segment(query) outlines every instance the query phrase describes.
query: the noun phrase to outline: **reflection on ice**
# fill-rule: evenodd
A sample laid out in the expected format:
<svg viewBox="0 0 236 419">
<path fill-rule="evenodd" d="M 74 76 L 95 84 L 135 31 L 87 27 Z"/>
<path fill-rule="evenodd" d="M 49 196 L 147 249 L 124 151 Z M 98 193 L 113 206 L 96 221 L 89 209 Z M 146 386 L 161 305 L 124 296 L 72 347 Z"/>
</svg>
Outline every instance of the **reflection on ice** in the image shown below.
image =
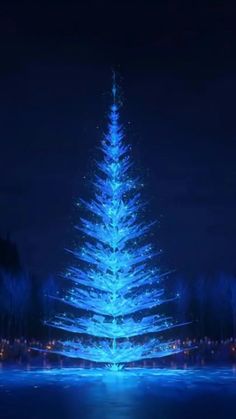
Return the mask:
<svg viewBox="0 0 236 419">
<path fill-rule="evenodd" d="M 90 382 L 99 379 L 103 382 L 117 380 L 122 380 L 125 384 L 129 381 L 136 385 L 142 381 L 142 383 L 149 382 L 156 382 L 158 386 L 162 385 L 169 386 L 178 386 L 178 384 L 193 384 L 222 383 L 229 381 L 236 384 L 236 367 L 234 366 L 231 368 L 211 368 L 171 369 L 135 368 L 128 368 L 114 371 L 104 368 L 89 369 L 81 368 L 52 368 L 48 367 L 44 369 L 29 367 L 25 369 L 9 368 L 5 367 L 0 370 L 0 383 L 6 385 L 29 385 L 33 382 L 43 385 L 51 382 L 56 384 L 65 383 L 70 383 L 74 385 L 86 379 Z"/>
<path fill-rule="evenodd" d="M 167 419 L 224 419 L 235 419 L 236 377 L 235 369 L 224 368 L 216 369 L 212 368 L 190 369 L 129 369 L 118 371 L 113 371 L 105 369 L 59 368 L 36 369 L 30 368 L 26 370 L 3 368 L 0 372 L 0 417 L 5 419 L 43 419 Z"/>
</svg>

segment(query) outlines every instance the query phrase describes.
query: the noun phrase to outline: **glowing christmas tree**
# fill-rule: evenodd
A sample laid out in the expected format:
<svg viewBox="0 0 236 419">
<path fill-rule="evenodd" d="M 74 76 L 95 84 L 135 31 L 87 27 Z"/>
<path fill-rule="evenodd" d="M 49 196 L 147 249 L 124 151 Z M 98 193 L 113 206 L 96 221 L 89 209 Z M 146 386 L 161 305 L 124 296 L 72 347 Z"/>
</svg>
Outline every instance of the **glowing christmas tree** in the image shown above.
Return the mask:
<svg viewBox="0 0 236 419">
<path fill-rule="evenodd" d="M 94 182 L 94 199 L 90 202 L 83 202 L 89 214 L 86 219 L 82 218 L 79 228 L 86 238 L 82 247 L 77 248 L 72 252 L 76 260 L 75 265 L 69 268 L 66 276 L 72 281 L 73 287 L 60 300 L 68 306 L 72 306 L 77 314 L 62 313 L 46 324 L 72 333 L 72 339 L 61 342 L 58 352 L 67 356 L 115 365 L 143 359 L 160 357 L 181 351 L 174 341 L 164 341 L 156 337 L 158 333 L 177 325 L 171 318 L 159 313 L 158 307 L 171 299 L 164 296 L 162 281 L 165 274 L 161 274 L 158 267 L 154 267 L 153 259 L 156 254 L 149 243 L 145 243 L 152 225 L 138 220 L 143 211 L 143 204 L 140 199 L 139 180 L 130 176 L 131 162 L 129 154 L 130 147 L 123 142 L 123 131 L 119 121 L 119 107 L 117 101 L 117 88 L 114 80 L 112 92 L 113 101 L 109 115 L 108 131 L 101 145 L 103 159 L 97 163 L 98 172 Z"/>
</svg>

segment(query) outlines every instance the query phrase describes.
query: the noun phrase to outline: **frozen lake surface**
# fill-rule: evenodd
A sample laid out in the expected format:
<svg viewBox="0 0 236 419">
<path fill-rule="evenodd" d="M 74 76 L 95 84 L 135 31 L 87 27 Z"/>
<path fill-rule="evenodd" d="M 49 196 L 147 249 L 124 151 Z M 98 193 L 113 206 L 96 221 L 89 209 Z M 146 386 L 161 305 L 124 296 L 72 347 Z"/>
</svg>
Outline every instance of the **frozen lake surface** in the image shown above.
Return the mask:
<svg viewBox="0 0 236 419">
<path fill-rule="evenodd" d="M 171 369 L 150 370 L 135 369 L 114 373 L 102 370 L 87 370 L 71 368 L 37 369 L 15 369 L 6 367 L 0 370 L 0 419 L 19 419 L 173 419 L 180 418 L 185 419 L 232 419 L 236 419 L 236 370 L 231 368 Z"/>
</svg>

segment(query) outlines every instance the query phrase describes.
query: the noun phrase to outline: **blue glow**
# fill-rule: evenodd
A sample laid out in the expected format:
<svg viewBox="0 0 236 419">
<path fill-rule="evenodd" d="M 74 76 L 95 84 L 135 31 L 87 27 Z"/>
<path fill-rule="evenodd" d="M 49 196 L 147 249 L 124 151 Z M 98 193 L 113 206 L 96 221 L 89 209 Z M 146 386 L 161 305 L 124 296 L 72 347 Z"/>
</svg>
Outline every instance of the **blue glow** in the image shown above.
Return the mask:
<svg viewBox="0 0 236 419">
<path fill-rule="evenodd" d="M 66 276 L 75 285 L 62 297 L 54 297 L 67 305 L 79 309 L 78 316 L 62 313 L 46 323 L 49 325 L 73 333 L 75 338 L 62 342 L 52 351 L 71 357 L 112 364 L 115 371 L 118 364 L 145 359 L 161 357 L 182 351 L 175 341 L 164 341 L 153 336 L 147 338 L 146 334 L 160 332 L 178 326 L 171 318 L 162 314 L 152 314 L 151 310 L 171 300 L 165 296 L 162 282 L 166 274 L 162 274 L 153 262 L 154 257 L 161 252 L 155 252 L 148 240 L 152 223 L 147 224 L 139 220 L 143 213 L 144 205 L 140 198 L 139 189 L 142 185 L 139 179 L 132 178 L 130 174 L 131 162 L 129 153 L 130 146 L 123 144 L 123 131 L 119 121 L 119 110 L 116 100 L 117 87 L 113 84 L 113 103 L 110 109 L 108 131 L 101 145 L 103 160 L 97 163 L 98 173 L 93 184 L 96 194 L 92 201 L 83 203 L 89 214 L 89 218 L 82 218 L 80 226 L 76 226 L 86 237 L 83 246 L 72 251 L 75 258 L 75 266 L 69 268 Z M 89 335 L 87 339 L 78 339 L 79 334 Z M 85 311 L 82 316 L 80 310 Z"/>
<path fill-rule="evenodd" d="M 201 387 L 205 382 L 208 386 L 211 383 L 222 384 L 228 383 L 235 392 L 236 374 L 236 367 L 229 368 L 227 367 L 175 368 L 127 368 L 118 370 L 119 376 L 127 382 L 134 377 L 133 385 L 138 384 L 137 377 L 142 377 L 144 381 L 150 378 L 155 380 L 158 385 L 157 389 L 160 390 L 161 386 L 168 387 L 181 388 L 185 391 L 187 387 L 191 389 L 191 386 L 199 384 Z M 51 368 L 48 366 L 44 368 L 29 367 L 27 369 L 19 368 L 1 368 L 0 373 L 0 387 L 11 387 L 36 385 L 44 385 L 48 383 L 68 383 L 72 384 L 81 383 L 83 378 L 100 378 L 103 380 L 117 378 L 117 374 L 113 374 L 113 370 L 104 368 L 78 368 L 73 367 L 61 368 Z M 117 373 L 117 369 L 115 369 L 114 373 Z"/>
<path fill-rule="evenodd" d="M 0 386 L 1 418 L 7 418 L 16 419 L 20 418 L 69 419 L 109 419 L 144 419 L 174 419 L 185 418 L 230 419 L 235 417 L 236 377 L 235 369 L 225 368 L 155 369 L 139 368 L 114 371 L 105 369 L 66 368 L 41 369 L 33 368 L 27 370 L 3 367 L 0 371 Z"/>
</svg>

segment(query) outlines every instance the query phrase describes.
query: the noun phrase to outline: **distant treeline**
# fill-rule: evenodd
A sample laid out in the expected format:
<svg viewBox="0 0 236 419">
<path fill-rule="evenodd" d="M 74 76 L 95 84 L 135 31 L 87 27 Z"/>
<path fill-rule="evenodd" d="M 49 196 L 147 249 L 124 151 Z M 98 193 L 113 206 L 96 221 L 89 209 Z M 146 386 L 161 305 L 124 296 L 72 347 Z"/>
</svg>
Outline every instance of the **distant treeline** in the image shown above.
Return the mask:
<svg viewBox="0 0 236 419">
<path fill-rule="evenodd" d="M 50 329 L 44 326 L 44 320 L 50 318 L 54 313 L 55 300 L 50 297 L 56 293 L 56 280 L 51 276 L 45 279 L 40 279 L 31 275 L 24 271 L 11 273 L 2 269 L 0 272 L 0 336 L 5 338 L 22 337 L 50 337 Z"/>
<path fill-rule="evenodd" d="M 51 318 L 58 311 L 62 312 L 65 308 L 59 307 L 56 301 L 50 297 L 62 291 L 63 282 L 52 275 L 46 278 L 41 278 L 31 274 L 21 267 L 16 246 L 9 241 L 0 239 L 0 337 L 9 338 L 19 337 L 38 338 L 48 338 L 60 335 L 60 331 L 53 331 L 44 324 L 44 320 Z M 206 336 L 217 339 L 224 339 L 232 336 L 236 339 L 236 278 L 232 275 L 220 273 L 211 277 L 202 275 L 190 280 L 187 278 L 171 275 L 170 280 L 166 282 L 167 294 L 174 295 L 179 295 L 179 297 L 166 306 L 160 306 L 162 312 L 168 311 L 178 322 L 191 322 L 173 333 L 178 337 L 198 338 Z M 65 310 L 70 311 L 69 306 Z"/>
<path fill-rule="evenodd" d="M 201 338 L 205 336 L 209 336 L 213 339 L 224 339 L 230 337 L 236 338 L 236 277 L 232 275 L 224 273 L 219 273 L 211 276 L 201 275 L 195 278 L 191 278 L 191 282 L 188 278 L 172 276 L 172 292 L 179 294 L 179 298 L 174 303 L 174 308 L 173 313 L 176 318 L 183 321 L 190 322 L 190 324 L 180 329 L 179 328 L 181 337 L 187 336 Z"/>
<path fill-rule="evenodd" d="M 50 337 L 50 330 L 44 326 L 44 319 L 49 318 L 54 312 L 54 306 L 55 300 L 49 297 L 56 294 L 58 283 L 52 275 L 46 278 L 41 278 L 28 272 L 21 264 L 18 250 L 16 244 L 8 238 L 4 239 L 0 237 L 0 337 L 6 338 L 23 337 Z"/>
<path fill-rule="evenodd" d="M 190 285 L 188 279 L 172 277 L 171 282 L 173 288 L 166 292 L 171 293 L 179 294 L 179 297 L 168 305 L 168 310 L 175 319 L 181 322 L 190 322 L 190 324 L 180 328 L 174 332 L 177 337 L 200 337 L 209 336 L 213 338 L 223 339 L 231 336 L 236 338 L 236 278 L 222 273 L 213 278 L 207 278 L 203 276 L 198 277 Z M 25 336 L 35 338 L 43 337 L 48 338 L 51 332 L 49 328 L 43 325 L 44 320 L 51 318 L 57 311 L 62 309 L 51 296 L 55 295 L 61 287 L 62 282 L 52 276 L 42 279 L 33 276 L 24 271 L 12 272 L 0 269 L 0 336 L 9 338 Z M 167 308 L 164 305 L 159 308 L 165 312 Z M 70 311 L 69 307 L 65 308 Z"/>
</svg>

